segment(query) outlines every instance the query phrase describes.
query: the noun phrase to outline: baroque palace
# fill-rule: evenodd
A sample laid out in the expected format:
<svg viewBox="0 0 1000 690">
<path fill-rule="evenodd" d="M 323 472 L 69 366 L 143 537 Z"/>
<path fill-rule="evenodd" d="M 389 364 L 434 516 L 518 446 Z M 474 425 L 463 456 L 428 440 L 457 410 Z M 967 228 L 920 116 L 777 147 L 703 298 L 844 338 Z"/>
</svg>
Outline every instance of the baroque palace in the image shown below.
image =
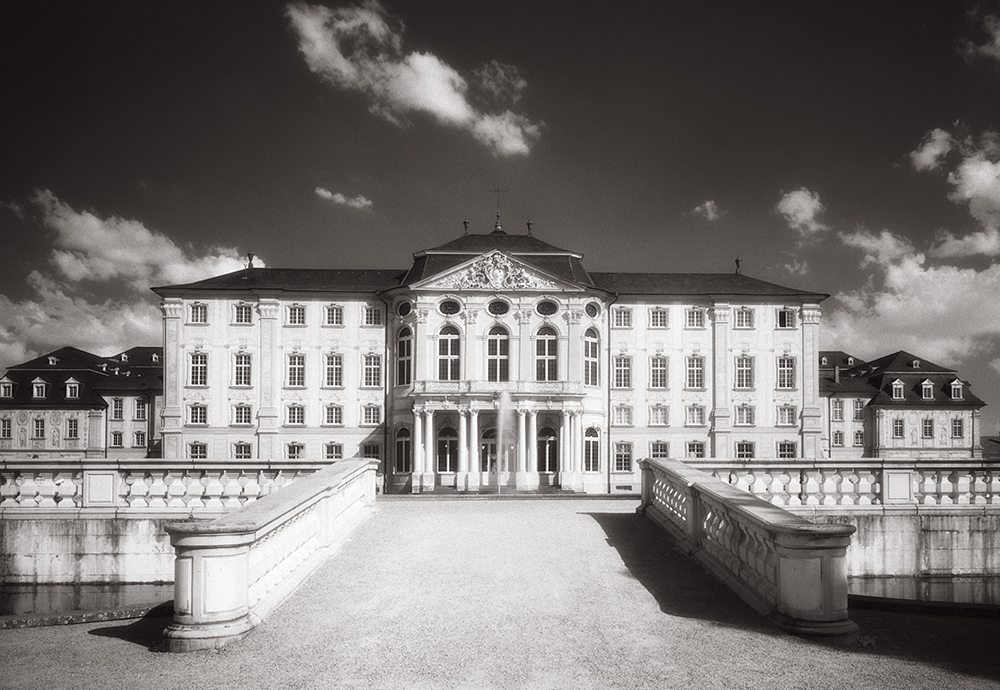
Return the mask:
<svg viewBox="0 0 1000 690">
<path fill-rule="evenodd" d="M 409 269 L 367 270 L 257 268 L 251 263 L 243 270 L 189 284 L 152 288 L 162 299 L 164 348 L 136 348 L 106 359 L 69 347 L 10 368 L 0 380 L 0 457 L 158 457 L 213 461 L 379 457 L 387 491 L 542 489 L 551 486 L 593 493 L 636 492 L 640 485 L 638 458 L 805 460 L 890 457 L 919 459 L 981 457 L 979 411 L 984 405 L 955 372 L 902 351 L 867 363 L 844 352 L 819 350 L 820 304 L 827 295 L 784 287 L 739 274 L 590 273 L 578 252 L 556 248 L 530 235 L 505 233 L 498 221 L 490 234 L 465 234 L 439 247 L 416 252 Z"/>
</svg>

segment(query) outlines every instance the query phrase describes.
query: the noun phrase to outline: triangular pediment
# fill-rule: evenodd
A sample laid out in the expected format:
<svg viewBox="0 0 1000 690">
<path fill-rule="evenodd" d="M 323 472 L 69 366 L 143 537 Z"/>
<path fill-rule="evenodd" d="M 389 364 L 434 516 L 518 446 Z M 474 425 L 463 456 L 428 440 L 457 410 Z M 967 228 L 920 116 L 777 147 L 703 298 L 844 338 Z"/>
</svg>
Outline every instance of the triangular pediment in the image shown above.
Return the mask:
<svg viewBox="0 0 1000 690">
<path fill-rule="evenodd" d="M 583 291 L 582 286 L 554 275 L 515 258 L 499 250 L 494 250 L 413 284 L 412 289 L 453 291 L 466 290 L 514 292 L 519 291 Z"/>
</svg>

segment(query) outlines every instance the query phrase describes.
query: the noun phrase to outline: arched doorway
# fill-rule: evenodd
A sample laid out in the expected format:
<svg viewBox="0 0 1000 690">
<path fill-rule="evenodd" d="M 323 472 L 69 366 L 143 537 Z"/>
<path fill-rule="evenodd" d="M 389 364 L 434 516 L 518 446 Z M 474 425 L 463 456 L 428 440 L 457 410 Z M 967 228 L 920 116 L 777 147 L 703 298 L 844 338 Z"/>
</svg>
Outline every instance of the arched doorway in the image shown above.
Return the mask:
<svg viewBox="0 0 1000 690">
<path fill-rule="evenodd" d="M 457 471 L 458 461 L 458 436 L 456 431 L 453 427 L 447 426 L 440 429 L 438 434 L 437 451 L 437 472 L 453 474 Z M 447 479 L 442 477 L 442 485 L 447 485 Z M 450 482 L 454 483 L 454 477 L 452 477 Z"/>
<path fill-rule="evenodd" d="M 480 468 L 483 473 L 481 485 L 488 486 L 497 486 L 498 482 L 503 486 L 512 485 L 515 479 L 516 461 L 515 449 L 509 447 L 505 458 L 501 453 L 502 449 L 498 441 L 496 428 L 488 428 L 482 432 L 480 442 Z"/>
<path fill-rule="evenodd" d="M 558 449 L 558 437 L 556 431 L 552 427 L 546 426 L 538 430 L 537 441 L 537 469 L 540 485 L 551 485 L 556 483 L 555 478 L 559 468 Z"/>
</svg>

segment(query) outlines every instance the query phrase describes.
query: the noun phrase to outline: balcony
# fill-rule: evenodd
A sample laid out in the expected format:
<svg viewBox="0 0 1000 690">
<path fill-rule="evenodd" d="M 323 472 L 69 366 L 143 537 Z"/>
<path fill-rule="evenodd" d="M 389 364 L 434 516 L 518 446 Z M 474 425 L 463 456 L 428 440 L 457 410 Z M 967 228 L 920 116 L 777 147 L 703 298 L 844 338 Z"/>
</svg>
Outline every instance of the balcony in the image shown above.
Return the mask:
<svg viewBox="0 0 1000 690">
<path fill-rule="evenodd" d="M 456 396 L 461 395 L 484 396 L 492 396 L 498 393 L 507 392 L 513 396 L 584 396 L 584 384 L 579 381 L 554 381 L 550 382 L 520 381 L 499 382 L 463 380 L 464 381 L 415 381 L 408 395 L 415 396 L 429 395 L 434 396 Z"/>
</svg>

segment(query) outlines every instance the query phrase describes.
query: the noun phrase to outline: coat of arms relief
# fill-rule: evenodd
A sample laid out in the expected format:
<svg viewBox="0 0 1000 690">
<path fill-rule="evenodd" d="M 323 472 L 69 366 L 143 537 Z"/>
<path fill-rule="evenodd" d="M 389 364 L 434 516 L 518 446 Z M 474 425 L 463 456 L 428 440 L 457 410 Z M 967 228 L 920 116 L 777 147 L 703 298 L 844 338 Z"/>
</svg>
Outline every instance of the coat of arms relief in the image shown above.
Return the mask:
<svg viewBox="0 0 1000 690">
<path fill-rule="evenodd" d="M 526 270 L 524 266 L 511 260 L 503 253 L 493 253 L 478 260 L 470 266 L 440 281 L 436 287 L 458 289 L 480 289 L 502 291 L 538 289 L 536 290 L 556 289 L 560 287 L 554 282 L 540 277 Z"/>
</svg>

